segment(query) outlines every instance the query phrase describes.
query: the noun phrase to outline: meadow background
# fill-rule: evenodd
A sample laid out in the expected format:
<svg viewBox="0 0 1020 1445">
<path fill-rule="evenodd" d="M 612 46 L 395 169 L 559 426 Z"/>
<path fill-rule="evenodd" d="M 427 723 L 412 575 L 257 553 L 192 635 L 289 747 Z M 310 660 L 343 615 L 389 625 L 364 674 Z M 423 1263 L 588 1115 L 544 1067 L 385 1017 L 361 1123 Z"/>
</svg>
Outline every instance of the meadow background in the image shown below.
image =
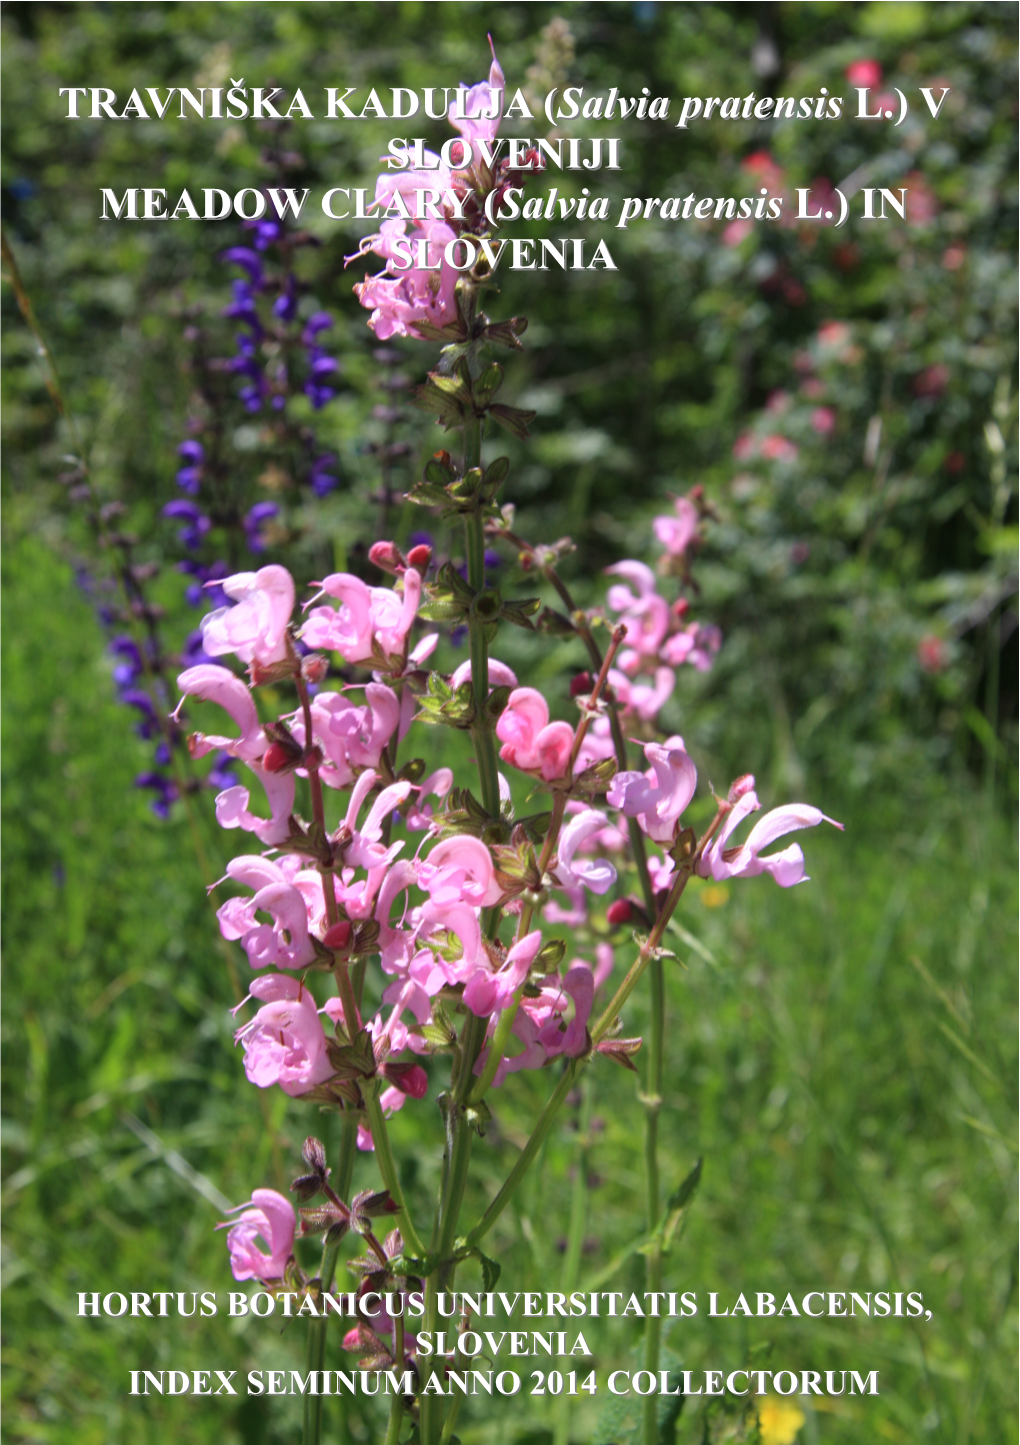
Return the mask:
<svg viewBox="0 0 1020 1445">
<path fill-rule="evenodd" d="M 509 443 L 519 531 L 533 539 L 574 538 L 565 569 L 583 602 L 602 599 L 599 569 L 622 556 L 651 556 L 651 521 L 668 495 L 701 483 L 717 515 L 698 565 L 701 615 L 725 634 L 714 671 L 684 677 L 665 715 L 717 786 L 753 770 L 766 806 L 801 796 L 848 825 L 803 839 L 813 881 L 787 895 L 766 880 L 688 892 L 668 983 L 671 1052 L 661 1129 L 670 1188 L 703 1156 L 703 1178 L 667 1267 L 667 1288 L 698 1290 L 703 1313 L 668 1330 L 665 1345 L 681 1365 L 880 1369 L 881 1398 L 814 1402 L 802 1441 L 1008 1442 L 1016 1439 L 1016 305 L 1016 24 L 1014 4 L 7 4 L 3 6 L 4 230 L 59 371 L 68 414 L 58 418 L 35 341 L 4 284 L 3 1433 L 12 1442 L 259 1442 L 295 1440 L 301 1402 L 126 1400 L 128 1368 L 300 1366 L 304 1341 L 268 1322 L 79 1320 L 78 1290 L 227 1290 L 231 1285 L 215 1199 L 244 1200 L 256 1182 L 287 1189 L 309 1121 L 304 1107 L 244 1084 L 227 1013 L 240 965 L 225 958 L 203 890 L 228 856 L 205 789 L 160 819 L 134 781 L 152 756 L 118 697 L 101 619 L 107 565 L 63 476 L 81 441 L 102 501 L 117 501 L 170 653 L 193 627 L 173 524 L 164 520 L 195 380 L 193 331 L 228 353 L 230 276 L 218 253 L 244 239 L 236 224 L 99 225 L 99 187 L 259 185 L 269 147 L 293 151 L 290 185 L 369 185 L 394 124 L 299 122 L 281 136 L 249 123 L 67 123 L 59 85 L 247 84 L 418 86 L 481 78 L 492 29 L 509 85 L 539 95 L 565 79 L 602 94 L 850 93 L 845 67 L 870 58 L 918 104 L 900 129 L 854 122 L 620 126 L 626 169 L 597 178 L 612 196 L 724 195 L 841 181 L 912 189 L 907 222 L 817 230 L 650 222 L 601 227 L 619 271 L 505 273 L 495 313 L 529 315 L 524 351 L 508 364 L 505 397 L 538 412 L 531 444 Z M 379 390 L 380 370 L 343 261 L 360 233 L 307 212 L 318 244 L 299 253 L 306 301 L 333 311 L 339 395 L 317 415 L 292 407 L 338 458 L 339 487 L 321 502 L 289 485 L 265 437 L 239 414 L 226 438 L 245 503 L 273 496 L 284 508 L 267 556 L 358 568 L 379 524 L 379 446 L 396 436 L 408 445 L 390 480 L 402 492 L 440 440 L 429 419 Z M 548 1143 L 542 1167 L 490 1238 L 507 1287 L 641 1289 L 641 1153 L 632 1078 L 599 1068 Z M 933 1322 L 707 1320 L 706 1292 L 813 1290 L 922 1289 Z M 524 1396 L 492 1414 L 466 1406 L 457 1429 L 463 1442 L 627 1441 L 633 1420 Z M 510 1167 L 548 1083 L 522 1075 L 494 1101 L 495 1127 L 476 1151 L 469 1217 Z M 427 1101 L 393 1121 L 406 1189 L 424 1212 L 433 1196 L 440 1152 L 439 1112 Z M 583 660 L 575 643 L 518 635 L 496 649 L 525 679 L 560 688 Z M 750 1439 L 741 1420 L 692 1405 L 663 1424 L 663 1440 Z M 381 1439 L 370 1400 L 344 1414 L 328 1405 L 325 1439 Z M 622 1322 L 591 1330 L 600 1365 L 627 1365 L 637 1334 Z M 436 348 L 401 342 L 400 370 L 421 381 Z M 939 123 L 922 110 L 917 85 L 952 86 Z M 386 520 L 399 540 L 430 522 L 395 504 Z M 355 1185 L 377 1177 L 362 1155 Z M 530 590 L 505 562 L 510 590 Z"/>
</svg>

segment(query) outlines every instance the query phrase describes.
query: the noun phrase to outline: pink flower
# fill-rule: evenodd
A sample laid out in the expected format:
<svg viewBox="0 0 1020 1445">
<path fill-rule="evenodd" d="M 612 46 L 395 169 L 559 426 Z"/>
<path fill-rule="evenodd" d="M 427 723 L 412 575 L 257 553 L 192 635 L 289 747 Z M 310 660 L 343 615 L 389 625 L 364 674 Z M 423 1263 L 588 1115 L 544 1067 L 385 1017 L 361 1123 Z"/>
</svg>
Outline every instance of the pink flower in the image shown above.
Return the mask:
<svg viewBox="0 0 1020 1445">
<path fill-rule="evenodd" d="M 621 577 L 638 589 L 636 594 L 627 586 L 620 584 L 611 586 L 607 594 L 607 604 L 610 609 L 621 614 L 620 619 L 627 629 L 626 643 L 644 656 L 649 656 L 657 652 L 669 629 L 669 606 L 665 599 L 657 594 L 655 576 L 645 564 L 634 560 L 627 560 L 605 569 L 608 575 Z"/>
<path fill-rule="evenodd" d="M 497 134 L 502 116 L 505 80 L 490 39 L 492 62 L 487 82 L 479 82 L 469 88 L 461 84 L 448 113 L 449 121 L 475 150 L 480 139 L 491 143 Z"/>
<path fill-rule="evenodd" d="M 562 778 L 567 770 L 575 733 L 568 723 L 559 721 L 550 723 L 547 702 L 536 689 L 525 687 L 511 692 L 508 702 L 497 723 L 496 735 L 503 744 L 499 755 L 504 761 L 526 772 L 537 773 L 547 782 Z"/>
<path fill-rule="evenodd" d="M 614 669 L 609 670 L 608 680 L 613 689 L 620 708 L 621 717 L 635 716 L 644 721 L 653 721 L 661 708 L 668 700 L 675 688 L 676 678 L 672 665 L 656 668 L 654 685 L 634 683 L 625 674 Z"/>
<path fill-rule="evenodd" d="M 697 781 L 696 767 L 684 749 L 682 738 L 669 739 L 666 745 L 651 743 L 644 747 L 645 757 L 651 765 L 650 773 L 630 771 L 616 773 L 607 796 L 608 805 L 619 808 L 627 817 L 635 817 L 643 831 L 654 841 L 667 846 L 672 843 L 679 818 L 694 795 Z"/>
<path fill-rule="evenodd" d="M 248 764 L 262 783 L 271 808 L 271 817 L 265 820 L 249 811 L 249 790 L 241 785 L 235 785 L 219 793 L 214 801 L 217 823 L 224 828 L 238 828 L 254 834 L 267 847 L 279 845 L 290 836 L 289 819 L 293 810 L 295 794 L 295 777 L 293 772 L 267 772 L 257 763 Z"/>
<path fill-rule="evenodd" d="M 224 750 L 248 762 L 260 758 L 267 744 L 250 691 L 246 685 L 225 667 L 212 664 L 204 664 L 187 669 L 177 677 L 177 685 L 183 697 L 193 696 L 202 701 L 213 701 L 226 710 L 240 730 L 241 736 L 237 738 L 196 733 L 189 737 L 189 751 L 192 757 L 200 757 L 214 749 Z"/>
<path fill-rule="evenodd" d="M 920 665 L 925 672 L 935 674 L 942 671 L 947 664 L 949 653 L 945 640 L 933 634 L 927 634 L 919 640 L 917 647 L 917 654 Z"/>
<path fill-rule="evenodd" d="M 287 659 L 287 633 L 294 607 L 295 597 L 293 580 L 285 568 L 272 564 L 254 573 L 240 573 L 223 580 L 220 584 L 228 596 L 236 599 L 236 606 L 216 610 L 202 619 L 203 650 L 212 657 L 232 652 L 242 661 L 267 666 Z"/>
<path fill-rule="evenodd" d="M 882 79 L 882 66 L 874 59 L 863 59 L 851 63 L 845 70 L 846 79 L 856 87 L 872 88 L 880 84 Z"/>
<path fill-rule="evenodd" d="M 363 307 L 373 310 L 368 323 L 381 340 L 395 335 L 418 337 L 420 322 L 440 329 L 456 320 L 455 290 L 459 272 L 445 261 L 445 249 L 458 238 L 447 222 L 428 218 L 415 225 L 406 236 L 408 222 L 398 218 L 382 221 L 379 233 L 361 244 L 387 260 L 386 270 L 355 285 L 353 289 Z M 416 264 L 397 271 L 397 262 L 405 264 L 396 248 L 399 241 L 404 252 L 408 246 Z M 431 178 L 428 186 L 437 184 Z"/>
<path fill-rule="evenodd" d="M 488 658 L 488 682 L 490 691 L 496 686 L 508 686 L 515 689 L 518 679 L 511 668 L 492 657 Z M 455 690 L 463 684 L 472 680 L 472 665 L 469 658 L 458 667 L 449 679 L 450 686 Z"/>
<path fill-rule="evenodd" d="M 696 539 L 698 531 L 698 514 L 696 506 L 687 496 L 676 498 L 674 502 L 675 516 L 664 515 L 654 518 L 653 527 L 656 537 L 671 556 L 683 556 L 691 542 Z"/>
<path fill-rule="evenodd" d="M 732 455 L 738 460 L 747 460 L 756 455 L 758 447 L 755 437 L 750 432 L 744 432 L 738 436 L 732 447 Z"/>
<path fill-rule="evenodd" d="M 282 975 L 265 975 L 254 981 L 251 993 L 266 1001 L 252 1020 L 237 1031 L 234 1041 L 242 1043 L 245 1053 L 244 1064 L 246 1077 L 260 1089 L 277 1084 L 290 1096 L 298 1097 L 331 1077 L 334 1071 L 327 1054 L 325 1036 L 314 999 L 308 990 L 296 980 Z"/>
<path fill-rule="evenodd" d="M 768 812 L 754 827 L 744 843 L 738 847 L 726 848 L 727 840 L 744 819 L 761 807 L 753 790 L 753 777 L 746 780 L 747 790 L 734 806 L 700 860 L 697 869 L 699 876 L 721 881 L 735 877 L 751 877 L 768 872 L 781 887 L 790 887 L 807 880 L 802 850 L 798 844 L 793 844 L 779 852 L 763 858 L 759 856 L 762 849 L 789 832 L 815 826 L 823 820 L 842 830 L 843 825 L 825 816 L 816 808 L 803 804 L 789 804 Z"/>
<path fill-rule="evenodd" d="M 481 1018 L 509 1006 L 517 989 L 525 982 L 542 944 L 540 932 L 531 932 L 511 947 L 499 971 L 495 973 L 486 957 L 484 966 L 475 972 L 465 987 L 463 998 L 465 1006 Z"/>
<path fill-rule="evenodd" d="M 822 324 L 817 334 L 818 343 L 823 350 L 834 353 L 838 356 L 844 355 L 851 338 L 851 328 L 846 322 L 830 321 Z"/>
<path fill-rule="evenodd" d="M 811 423 L 813 429 L 821 435 L 827 436 L 834 430 L 836 417 L 831 407 L 818 407 L 812 412 Z"/>
<path fill-rule="evenodd" d="M 572 965 L 563 980 L 561 994 L 557 1000 L 560 1011 L 539 1030 L 538 1041 L 546 1051 L 547 1059 L 558 1056 L 575 1057 L 583 1053 L 587 1044 L 587 1023 L 590 1016 L 594 997 L 595 981 L 591 968 L 584 962 Z M 574 1014 L 569 1023 L 564 1023 L 560 1016 L 565 1002 L 561 995 L 566 994 L 573 1005 Z"/>
<path fill-rule="evenodd" d="M 400 700 L 390 687 L 375 682 L 365 685 L 365 706 L 356 706 L 345 693 L 321 692 L 312 700 L 311 710 L 314 739 L 321 747 L 325 760 L 319 771 L 323 782 L 334 788 L 346 787 L 354 780 L 355 771 L 378 767 L 384 749 L 397 730 L 400 718 Z M 303 714 L 297 711 L 290 720 L 292 733 L 299 742 L 305 743 Z"/>
<path fill-rule="evenodd" d="M 782 184 L 784 172 L 767 151 L 757 151 L 746 156 L 741 163 L 741 169 L 758 179 L 762 186 L 766 186 L 770 189 L 777 190 Z"/>
<path fill-rule="evenodd" d="M 787 463 L 794 461 L 798 455 L 798 447 L 786 438 L 778 434 L 770 434 L 764 438 L 761 444 L 761 455 L 767 459 Z"/>
<path fill-rule="evenodd" d="M 566 888 L 576 888 L 584 885 L 594 893 L 602 895 L 615 883 L 617 876 L 616 868 L 605 859 L 575 860 L 575 854 L 588 838 L 603 831 L 607 826 L 607 820 L 603 814 L 591 808 L 574 816 L 561 831 L 554 874 L 560 885 Z"/>
<path fill-rule="evenodd" d="M 340 608 L 321 607 L 312 610 L 300 631 L 301 639 L 311 648 L 338 651 L 348 663 L 369 663 L 389 667 L 396 661 L 402 668 L 406 653 L 406 639 L 414 620 L 421 594 L 421 576 L 415 569 L 409 569 L 403 576 L 403 596 L 388 588 L 371 588 L 352 574 L 332 574 L 322 582 L 322 591 L 341 602 Z"/>
<path fill-rule="evenodd" d="M 459 835 L 438 843 L 423 863 L 419 864 L 419 885 L 428 892 L 433 903 L 440 906 L 463 902 L 479 908 L 491 907 L 499 901 L 503 891 L 496 880 L 491 853 L 482 841 L 469 835 Z"/>
<path fill-rule="evenodd" d="M 722 244 L 731 248 L 739 245 L 754 232 L 754 221 L 749 218 L 737 218 L 728 222 L 722 231 L 721 238 Z"/>
<path fill-rule="evenodd" d="M 227 864 L 227 876 L 256 890 L 251 899 L 233 898 L 216 911 L 223 938 L 240 940 L 253 970 L 270 966 L 293 969 L 304 968 L 316 955 L 309 934 L 305 896 L 288 880 L 281 867 L 269 860 L 246 854 Z M 256 916 L 259 909 L 273 916 L 273 924 L 260 923 Z"/>
<path fill-rule="evenodd" d="M 389 866 L 403 848 L 403 842 L 397 842 L 388 848 L 380 842 L 383 824 L 388 815 L 406 799 L 412 790 L 412 784 L 407 780 L 389 785 L 380 791 L 360 829 L 356 823 L 361 809 L 372 788 L 378 780 L 378 774 L 371 770 L 367 770 L 359 775 L 352 791 L 346 816 L 337 835 L 338 840 L 344 840 L 344 863 L 347 867 L 371 869 Z"/>
<path fill-rule="evenodd" d="M 916 376 L 913 382 L 913 388 L 915 395 L 923 398 L 936 399 L 942 395 L 946 389 L 950 376 L 949 368 L 944 363 L 938 363 L 928 367 Z"/>
<path fill-rule="evenodd" d="M 294 1209 L 286 1197 L 271 1189 L 255 1189 L 249 1204 L 237 1206 L 227 1213 L 243 1212 L 235 1223 L 229 1221 L 216 1225 L 217 1229 L 228 1228 L 227 1243 L 234 1278 L 239 1281 L 255 1278 L 263 1281 L 281 1279 L 293 1252 L 296 1218 Z M 268 1254 L 257 1248 L 256 1243 L 260 1238 L 269 1248 Z"/>
<path fill-rule="evenodd" d="M 405 825 L 409 831 L 418 831 L 431 828 L 433 820 L 433 806 L 423 800 L 432 795 L 442 802 L 453 786 L 454 776 L 451 768 L 443 767 L 430 774 L 419 784 L 414 785 L 412 790 L 417 796 L 417 803 L 412 805 L 405 817 Z"/>
<path fill-rule="evenodd" d="M 687 662 L 704 672 L 711 669 L 721 646 L 722 636 L 720 629 L 716 626 L 691 623 L 684 629 L 668 638 L 661 651 L 662 658 L 673 668 Z"/>
</svg>

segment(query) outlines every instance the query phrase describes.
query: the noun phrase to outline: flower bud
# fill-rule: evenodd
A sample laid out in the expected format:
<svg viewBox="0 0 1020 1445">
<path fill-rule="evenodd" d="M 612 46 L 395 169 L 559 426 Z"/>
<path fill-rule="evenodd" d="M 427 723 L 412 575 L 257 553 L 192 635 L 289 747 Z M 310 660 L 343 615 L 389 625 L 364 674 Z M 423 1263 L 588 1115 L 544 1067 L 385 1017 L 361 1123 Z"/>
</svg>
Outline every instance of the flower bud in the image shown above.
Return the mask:
<svg viewBox="0 0 1020 1445">
<path fill-rule="evenodd" d="M 284 771 L 292 764 L 294 760 L 289 750 L 279 743 L 274 742 L 268 746 L 262 758 L 262 767 L 265 772 L 273 773 Z"/>
<path fill-rule="evenodd" d="M 326 678 L 329 668 L 329 662 L 327 658 L 314 653 L 308 655 L 303 659 L 301 667 L 302 677 L 306 682 L 316 685 L 320 684 Z"/>
<path fill-rule="evenodd" d="M 590 672 L 585 671 L 574 676 L 571 681 L 569 691 L 571 697 L 590 694 L 594 687 L 594 680 Z"/>
<path fill-rule="evenodd" d="M 341 920 L 329 928 L 325 934 L 322 941 L 326 948 L 338 951 L 345 950 L 350 942 L 352 929 L 349 920 Z"/>
<path fill-rule="evenodd" d="M 415 1099 L 421 1099 L 426 1096 L 428 1089 L 428 1077 L 426 1071 L 419 1065 L 395 1065 L 389 1064 L 383 1066 L 382 1072 L 389 1082 L 405 1094 Z"/>
<path fill-rule="evenodd" d="M 614 926 L 625 924 L 633 920 L 634 916 L 634 907 L 630 899 L 625 898 L 615 900 L 609 905 L 606 916 L 609 923 Z"/>
<path fill-rule="evenodd" d="M 447 468 L 452 468 L 452 463 L 451 454 L 445 450 L 440 450 L 433 453 L 433 457 L 443 466 Z"/>
<path fill-rule="evenodd" d="M 432 555 L 432 548 L 425 544 L 419 544 L 409 550 L 407 561 L 410 566 L 419 572 L 421 576 L 425 576 L 431 563 Z"/>
<path fill-rule="evenodd" d="M 754 775 L 747 774 L 739 777 L 731 784 L 727 798 L 728 803 L 734 804 L 753 790 L 755 783 Z"/>
<path fill-rule="evenodd" d="M 400 576 L 406 570 L 407 562 L 397 546 L 392 542 L 383 540 L 373 544 L 369 551 L 369 560 L 382 570 L 394 575 Z"/>
<path fill-rule="evenodd" d="M 690 609 L 690 604 L 688 600 L 684 598 L 679 598 L 672 606 L 672 613 L 677 620 L 681 620 L 686 616 Z"/>
</svg>

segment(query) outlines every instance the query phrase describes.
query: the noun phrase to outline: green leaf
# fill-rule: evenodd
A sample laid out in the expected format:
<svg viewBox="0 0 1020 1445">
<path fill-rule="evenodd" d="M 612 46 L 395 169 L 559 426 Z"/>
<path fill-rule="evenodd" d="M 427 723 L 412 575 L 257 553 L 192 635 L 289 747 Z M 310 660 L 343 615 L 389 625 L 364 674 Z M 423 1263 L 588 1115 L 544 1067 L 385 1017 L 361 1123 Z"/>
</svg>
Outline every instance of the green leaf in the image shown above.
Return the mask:
<svg viewBox="0 0 1020 1445">
<path fill-rule="evenodd" d="M 536 412 L 507 406 L 499 403 L 493 403 L 488 409 L 489 414 L 502 426 L 520 440 L 527 440 L 530 435 L 527 427 L 535 418 Z"/>
<path fill-rule="evenodd" d="M 494 1291 L 501 1273 L 501 1264 L 479 1251 L 478 1256 L 482 1270 L 484 1291 L 488 1293 Z"/>
<path fill-rule="evenodd" d="M 502 605 L 501 616 L 512 624 L 528 630 L 535 630 L 534 625 L 530 620 L 538 611 L 541 605 L 540 598 L 525 598 L 505 600 Z"/>
</svg>

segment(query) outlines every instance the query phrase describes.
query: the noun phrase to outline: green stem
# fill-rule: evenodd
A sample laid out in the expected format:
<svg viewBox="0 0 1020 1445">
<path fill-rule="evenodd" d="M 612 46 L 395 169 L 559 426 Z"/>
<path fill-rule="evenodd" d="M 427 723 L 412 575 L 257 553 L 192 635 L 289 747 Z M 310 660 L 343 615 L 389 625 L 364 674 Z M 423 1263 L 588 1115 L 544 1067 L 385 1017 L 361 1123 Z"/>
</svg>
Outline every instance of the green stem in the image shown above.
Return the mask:
<svg viewBox="0 0 1020 1445">
<path fill-rule="evenodd" d="M 342 1121 L 341 1145 L 335 1183 L 336 1191 L 343 1200 L 349 1199 L 356 1150 L 357 1124 L 356 1119 L 344 1117 Z M 324 1316 L 309 1323 L 308 1356 L 308 1369 L 321 1372 L 324 1366 L 327 1332 L 328 1316 Z M 319 1445 L 322 1419 L 322 1395 L 307 1395 L 305 1399 L 303 1431 L 303 1445 Z M 331 1289 L 339 1250 L 339 1245 L 324 1247 L 320 1271 L 321 1288 L 323 1295 Z"/>
<path fill-rule="evenodd" d="M 449 1414 L 443 1428 L 440 1445 L 449 1445 L 453 1438 L 453 1433 L 459 1413 L 463 1395 L 456 1395 L 451 1404 Z"/>
<path fill-rule="evenodd" d="M 593 1044 L 597 1045 L 608 1033 L 614 1021 L 642 975 L 660 942 L 666 926 L 685 888 L 691 874 L 686 868 L 681 868 L 650 935 L 591 1034 Z"/>
<path fill-rule="evenodd" d="M 578 1119 L 577 1147 L 565 1257 L 562 1287 L 567 1297 L 577 1288 L 588 1210 L 588 1153 L 592 1090 L 590 1076 L 586 1074 L 580 1083 L 581 1097 Z M 571 1410 L 570 1396 L 562 1395 L 558 1401 L 553 1445 L 568 1445 Z"/>
<path fill-rule="evenodd" d="M 395 1393 L 392 1399 L 384 1445 L 398 1445 L 401 1424 L 403 1416 L 403 1400 L 401 1396 Z"/>
<path fill-rule="evenodd" d="M 642 1100 L 645 1110 L 645 1160 L 647 1188 L 647 1223 L 650 1234 L 655 1229 L 660 1213 L 660 1180 L 658 1156 L 658 1124 L 662 1101 L 665 1027 L 665 990 L 662 958 L 652 957 L 650 969 L 650 1007 L 646 1093 Z M 644 1366 L 654 1374 L 658 1371 L 661 1337 L 661 1320 L 650 1313 L 645 1320 Z M 646 1257 L 646 1289 L 652 1293 L 661 1289 L 663 1268 L 661 1242 L 653 1238 Z M 653 1395 L 643 1401 L 643 1445 L 657 1445 L 658 1427 L 657 1401 Z"/>
<path fill-rule="evenodd" d="M 398 1224 L 405 1244 L 417 1257 L 424 1254 L 424 1247 L 411 1220 L 402 1191 L 383 1113 L 379 1101 L 377 1082 L 365 1081 L 362 1091 L 370 1129 L 375 1147 L 376 1159 L 385 1185 L 398 1210 Z"/>
<path fill-rule="evenodd" d="M 567 1063 L 559 1082 L 547 1101 L 526 1145 L 502 1187 L 479 1221 L 467 1236 L 467 1244 L 475 1248 L 494 1225 L 510 1201 L 542 1145 L 575 1078 L 581 1061 L 572 1058 Z"/>
</svg>

